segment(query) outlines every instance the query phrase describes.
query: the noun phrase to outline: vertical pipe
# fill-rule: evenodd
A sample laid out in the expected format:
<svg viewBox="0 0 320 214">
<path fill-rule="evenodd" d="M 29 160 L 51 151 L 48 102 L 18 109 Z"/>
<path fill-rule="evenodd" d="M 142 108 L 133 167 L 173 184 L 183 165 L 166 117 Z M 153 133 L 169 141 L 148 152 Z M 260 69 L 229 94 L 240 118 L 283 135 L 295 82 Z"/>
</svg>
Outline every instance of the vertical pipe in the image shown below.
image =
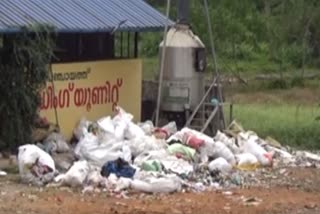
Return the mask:
<svg viewBox="0 0 320 214">
<path fill-rule="evenodd" d="M 230 113 L 229 118 L 229 124 L 231 124 L 233 120 L 233 103 L 231 103 L 230 106 L 230 110 L 229 115 Z"/>
<path fill-rule="evenodd" d="M 120 58 L 124 57 L 123 56 L 123 32 L 121 32 L 120 35 Z"/>
<path fill-rule="evenodd" d="M 128 32 L 127 43 L 127 58 L 130 58 L 130 49 L 131 51 L 130 46 L 130 32 Z"/>
<path fill-rule="evenodd" d="M 134 39 L 135 40 L 134 43 L 134 58 L 137 58 L 138 56 L 138 40 L 139 36 L 138 32 L 135 32 Z"/>
<path fill-rule="evenodd" d="M 220 80 L 220 75 L 218 71 L 218 69 L 216 57 L 215 47 L 213 38 L 213 34 L 212 25 L 210 17 L 209 9 L 207 0 L 204 0 L 204 6 L 207 19 L 208 28 L 210 39 L 211 48 L 213 60 L 214 66 L 214 71 L 215 73 L 218 86 L 218 96 L 219 102 L 223 102 L 221 89 Z M 223 108 L 221 108 L 221 117 L 223 125 L 222 126 L 223 130 L 225 127 L 225 121 L 224 117 Z"/>
<path fill-rule="evenodd" d="M 161 59 L 160 72 L 159 79 L 158 92 L 157 103 L 156 114 L 156 118 L 155 125 L 158 126 L 159 120 L 160 110 L 161 94 L 163 77 L 164 65 L 166 54 L 167 33 L 168 29 L 169 21 L 169 16 L 170 10 L 171 0 L 167 0 L 166 18 L 166 22 L 164 31 L 163 40 L 162 55 Z"/>
</svg>

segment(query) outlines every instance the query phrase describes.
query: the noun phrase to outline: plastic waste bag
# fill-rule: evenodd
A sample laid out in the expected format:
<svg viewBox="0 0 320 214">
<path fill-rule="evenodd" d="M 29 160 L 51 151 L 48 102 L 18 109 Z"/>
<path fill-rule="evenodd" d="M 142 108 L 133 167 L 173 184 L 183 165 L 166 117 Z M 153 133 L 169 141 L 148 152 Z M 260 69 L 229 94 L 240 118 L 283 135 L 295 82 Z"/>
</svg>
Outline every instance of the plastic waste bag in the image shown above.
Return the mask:
<svg viewBox="0 0 320 214">
<path fill-rule="evenodd" d="M 106 117 L 100 118 L 97 122 L 97 123 L 101 129 L 107 133 L 112 134 L 110 135 L 114 135 L 115 129 L 113 122 L 113 121 L 110 116 L 108 116 Z"/>
<path fill-rule="evenodd" d="M 79 140 L 83 137 L 84 137 L 84 135 L 88 133 L 88 128 L 91 123 L 92 122 L 90 122 L 84 118 L 81 118 L 81 119 L 77 127 L 74 129 L 73 133 L 75 137 Z"/>
<path fill-rule="evenodd" d="M 130 163 L 132 162 L 132 156 L 131 151 L 129 146 L 125 144 L 125 145 L 122 146 L 122 154 L 121 158 L 127 162 Z"/>
<path fill-rule="evenodd" d="M 143 163 L 147 161 L 156 161 L 160 163 L 162 163 L 161 164 L 165 170 L 179 175 L 188 175 L 194 171 L 193 166 L 188 162 L 182 159 L 180 159 L 175 156 L 170 155 L 168 151 L 164 149 L 159 150 L 151 151 L 141 153 L 140 155 L 135 158 L 134 163 L 135 165 L 140 167 L 142 168 Z"/>
<path fill-rule="evenodd" d="M 87 176 L 90 170 L 90 167 L 87 161 L 83 160 L 82 160 L 74 163 L 72 167 L 69 169 L 67 173 L 59 175 L 54 179 L 55 182 L 60 184 L 61 185 L 71 186 L 72 187 L 83 186 Z"/>
<path fill-rule="evenodd" d="M 130 140 L 134 139 L 135 138 L 140 138 L 146 135 L 145 134 L 145 133 L 139 126 L 132 122 L 129 122 L 127 128 L 127 129 L 124 134 L 125 139 Z"/>
<path fill-rule="evenodd" d="M 54 153 L 52 152 L 61 153 L 69 152 L 70 148 L 65 138 L 65 137 L 58 133 L 53 132 L 45 139 L 43 144 L 47 153 Z"/>
<path fill-rule="evenodd" d="M 166 147 L 167 146 L 165 141 L 163 140 L 156 139 L 154 136 L 145 136 L 147 135 L 138 138 L 135 138 L 129 141 L 128 144 L 132 153 L 132 156 L 135 157 L 144 152 L 149 151 L 160 150 Z"/>
<path fill-rule="evenodd" d="M 146 121 L 142 123 L 138 123 L 137 125 L 143 130 L 146 135 L 152 135 L 152 134 L 154 130 L 154 126 L 152 121 L 148 120 L 149 121 Z"/>
<path fill-rule="evenodd" d="M 138 191 L 149 193 L 170 193 L 178 191 L 182 190 L 181 189 L 181 180 L 177 177 L 169 177 L 167 178 L 151 178 L 144 180 L 140 180 L 134 179 L 131 183 L 131 188 Z"/>
<path fill-rule="evenodd" d="M 133 115 L 126 112 L 120 107 L 119 106 L 115 108 L 117 113 L 116 115 L 112 120 L 114 127 L 114 134 L 116 139 L 119 140 L 124 140 L 125 136 L 125 133 L 129 125 L 129 124 L 133 118 Z"/>
<path fill-rule="evenodd" d="M 28 144 L 18 147 L 18 160 L 19 172 L 21 179 L 23 183 L 29 183 L 37 185 L 43 185 L 49 182 L 53 179 L 56 170 L 54 161 L 49 154 L 44 151 L 35 145 Z"/>
<path fill-rule="evenodd" d="M 166 139 L 170 137 L 172 135 L 177 132 L 177 127 L 175 122 L 173 122 L 175 121 L 171 122 L 164 126 L 160 128 L 155 128 L 154 130 L 154 134 L 157 138 L 162 139 Z"/>
<path fill-rule="evenodd" d="M 180 159 L 174 156 L 170 156 L 166 158 L 159 160 L 163 166 L 165 170 L 182 176 L 187 176 L 194 171 L 194 169 L 192 165 L 188 162 L 182 159 Z"/>
<path fill-rule="evenodd" d="M 228 161 L 233 167 L 236 163 L 234 155 L 230 149 L 224 144 L 222 142 L 216 141 L 218 142 L 205 142 L 205 145 L 200 148 L 201 160 L 203 162 L 207 162 L 209 157 L 216 159 L 217 158 L 221 157 Z"/>
<path fill-rule="evenodd" d="M 212 161 L 208 164 L 208 167 L 210 172 L 219 171 L 223 173 L 229 173 L 232 169 L 232 165 L 230 165 L 230 163 L 223 158 L 221 157 L 218 158 Z"/>
<path fill-rule="evenodd" d="M 4 171 L 0 170 L 0 176 L 6 176 L 8 174 Z"/>
<path fill-rule="evenodd" d="M 240 133 L 238 139 L 239 144 L 242 151 L 246 153 L 250 153 L 254 155 L 262 166 L 271 166 L 273 162 L 272 159 L 272 154 L 270 151 L 269 153 L 263 148 L 258 143 L 259 140 L 261 140 L 257 135 L 249 133 Z"/>
<path fill-rule="evenodd" d="M 168 148 L 169 153 L 176 156 L 177 157 L 182 158 L 188 160 L 192 160 L 194 157 L 196 153 L 195 149 L 188 147 L 184 145 L 177 143 L 171 144 Z"/>
<path fill-rule="evenodd" d="M 205 141 L 203 139 L 199 138 L 191 133 L 185 133 L 183 137 L 183 143 L 197 150 L 198 149 L 202 146 L 204 145 Z"/>
<path fill-rule="evenodd" d="M 227 135 L 223 133 L 218 130 L 215 137 L 214 138 L 215 141 L 218 141 L 223 143 L 235 154 L 237 154 L 241 153 L 240 148 L 237 146 L 234 138 L 231 138 L 227 137 Z"/>
<path fill-rule="evenodd" d="M 255 170 L 260 165 L 258 159 L 253 154 L 249 153 L 241 153 L 243 154 L 239 154 L 235 155 L 237 163 L 237 165 L 236 167 L 241 170 Z"/>
<path fill-rule="evenodd" d="M 78 143 L 74 151 L 78 159 L 86 160 L 90 162 L 92 164 L 99 167 L 102 167 L 106 162 L 115 160 L 121 157 L 124 157 L 123 146 L 123 142 L 118 142 L 114 140 L 113 141 L 109 141 L 105 143 L 100 143 L 99 139 L 100 138 L 90 133 L 89 133 Z"/>
<path fill-rule="evenodd" d="M 320 162 L 320 156 L 309 152 L 303 151 L 297 151 L 296 154 L 298 156 L 306 158 L 310 160 Z"/>
<path fill-rule="evenodd" d="M 162 165 L 160 161 L 156 160 L 148 160 L 144 162 L 143 161 L 141 168 L 146 171 L 154 171 L 158 172 L 162 171 Z"/>
<path fill-rule="evenodd" d="M 91 171 L 90 171 L 86 177 L 84 182 L 85 184 L 85 186 L 98 187 L 103 186 L 105 182 L 106 177 L 105 179 L 101 174 L 100 170 L 93 170 Z"/>
<path fill-rule="evenodd" d="M 112 173 L 116 175 L 118 177 L 132 178 L 134 175 L 136 171 L 136 169 L 129 165 L 129 163 L 120 158 L 116 160 L 108 162 L 102 167 L 101 174 L 102 176 L 107 177 Z"/>
<path fill-rule="evenodd" d="M 143 163 L 149 160 L 164 160 L 168 158 L 169 157 L 173 157 L 175 156 L 171 156 L 169 153 L 166 149 L 161 149 L 159 150 L 145 151 L 139 154 L 134 160 L 134 165 L 141 167 Z"/>
<path fill-rule="evenodd" d="M 52 157 L 55 163 L 55 166 L 58 171 L 63 173 L 67 171 L 68 171 L 73 164 L 74 161 L 76 161 L 76 159 L 73 153 L 71 152 L 67 153 L 53 153 L 51 157 Z"/>
</svg>

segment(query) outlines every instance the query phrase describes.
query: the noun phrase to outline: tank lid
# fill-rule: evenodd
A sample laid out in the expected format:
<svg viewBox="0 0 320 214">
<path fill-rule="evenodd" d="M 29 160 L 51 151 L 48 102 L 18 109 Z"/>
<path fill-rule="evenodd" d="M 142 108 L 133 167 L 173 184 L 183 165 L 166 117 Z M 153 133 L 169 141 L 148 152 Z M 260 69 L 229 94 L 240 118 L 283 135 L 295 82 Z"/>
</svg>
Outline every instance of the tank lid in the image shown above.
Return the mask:
<svg viewBox="0 0 320 214">
<path fill-rule="evenodd" d="M 185 25 L 181 25 L 177 24 L 177 25 L 173 27 L 168 31 L 167 36 L 167 42 L 166 46 L 169 47 L 180 47 L 185 48 L 189 47 L 198 48 L 203 48 L 205 47 L 203 43 L 199 38 L 199 37 L 195 35 L 189 27 L 190 26 Z M 159 46 L 162 47 L 163 45 L 163 41 L 162 41 Z"/>
</svg>

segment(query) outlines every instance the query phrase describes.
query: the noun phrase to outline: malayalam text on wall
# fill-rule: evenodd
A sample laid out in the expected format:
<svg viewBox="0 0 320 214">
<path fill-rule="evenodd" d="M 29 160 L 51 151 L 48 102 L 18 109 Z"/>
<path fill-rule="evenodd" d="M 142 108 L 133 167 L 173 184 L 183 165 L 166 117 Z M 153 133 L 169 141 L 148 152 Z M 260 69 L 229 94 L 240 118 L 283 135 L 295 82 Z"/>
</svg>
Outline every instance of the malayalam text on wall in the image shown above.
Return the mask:
<svg viewBox="0 0 320 214">
<path fill-rule="evenodd" d="M 84 117 L 90 120 L 96 120 L 101 117 L 112 114 L 115 106 L 119 105 L 135 116 L 135 120 L 140 120 L 141 96 L 141 87 L 142 69 L 140 60 L 119 60 L 115 61 L 103 61 L 76 63 L 58 64 L 52 65 L 53 75 L 53 80 L 54 84 L 52 84 L 52 80 L 48 81 L 46 89 L 41 92 L 41 115 L 47 117 L 50 121 L 55 122 L 55 108 L 57 111 L 61 130 L 67 137 L 71 137 L 73 129 L 80 119 Z"/>
</svg>

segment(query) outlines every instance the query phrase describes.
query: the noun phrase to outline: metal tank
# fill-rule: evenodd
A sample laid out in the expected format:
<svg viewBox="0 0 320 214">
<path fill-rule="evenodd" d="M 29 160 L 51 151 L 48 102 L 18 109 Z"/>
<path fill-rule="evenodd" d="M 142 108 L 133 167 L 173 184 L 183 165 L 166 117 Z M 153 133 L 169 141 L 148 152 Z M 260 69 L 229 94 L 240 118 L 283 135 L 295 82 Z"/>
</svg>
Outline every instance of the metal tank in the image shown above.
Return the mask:
<svg viewBox="0 0 320 214">
<path fill-rule="evenodd" d="M 164 67 L 162 91 L 161 108 L 161 112 L 181 113 L 189 109 L 192 111 L 199 103 L 204 93 L 204 71 L 206 67 L 206 62 L 205 47 L 201 40 L 192 31 L 188 23 L 189 5 L 189 0 L 180 0 L 179 2 L 178 19 L 177 24 L 168 31 L 167 35 L 165 63 Z M 163 40 L 160 44 L 160 62 L 161 60 L 163 45 Z"/>
</svg>

